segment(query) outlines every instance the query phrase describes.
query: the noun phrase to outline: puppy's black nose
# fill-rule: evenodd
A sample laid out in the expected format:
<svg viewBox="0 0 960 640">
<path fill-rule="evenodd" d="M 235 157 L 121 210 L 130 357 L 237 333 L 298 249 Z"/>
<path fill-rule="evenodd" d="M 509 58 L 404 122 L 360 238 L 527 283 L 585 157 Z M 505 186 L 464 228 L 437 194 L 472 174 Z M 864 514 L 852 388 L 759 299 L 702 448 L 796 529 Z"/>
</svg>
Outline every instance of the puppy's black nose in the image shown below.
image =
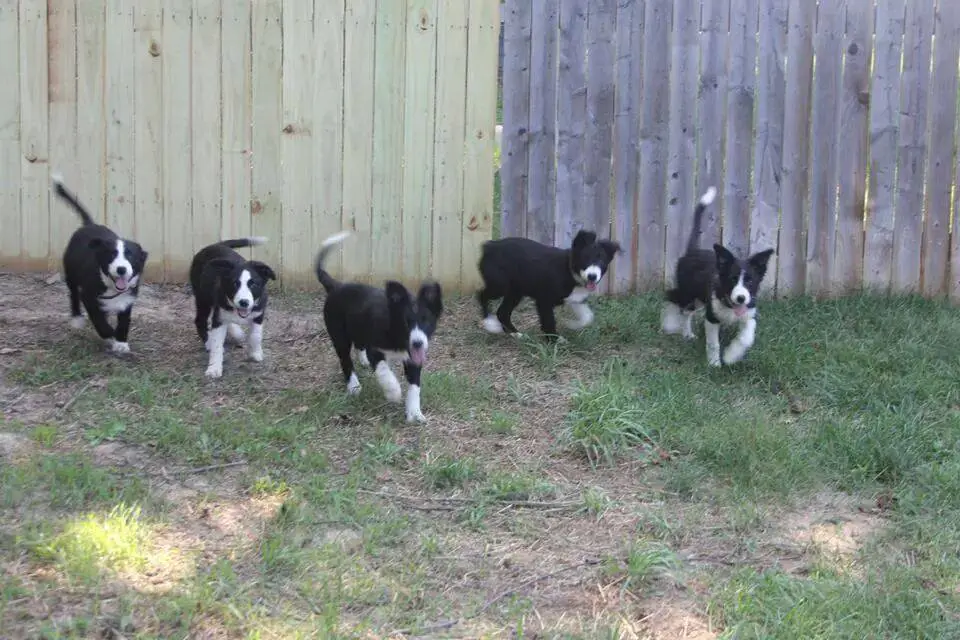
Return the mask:
<svg viewBox="0 0 960 640">
<path fill-rule="evenodd" d="M 121 276 L 125 275 L 127 271 L 126 267 L 122 266 L 118 266 L 116 269 L 117 275 Z"/>
<path fill-rule="evenodd" d="M 735 301 L 739 304 L 743 304 L 745 300 L 745 296 L 741 294 L 735 297 Z"/>
<path fill-rule="evenodd" d="M 245 299 L 243 299 L 238 302 L 238 305 L 242 308 L 247 308 L 250 306 L 250 302 Z"/>
<path fill-rule="evenodd" d="M 588 281 L 593 282 L 597 281 L 598 277 L 595 273 L 589 273 L 587 277 Z"/>
<path fill-rule="evenodd" d="M 422 349 L 425 343 L 421 340 L 415 340 L 411 342 L 411 344 L 412 348 L 417 349 Z"/>
</svg>

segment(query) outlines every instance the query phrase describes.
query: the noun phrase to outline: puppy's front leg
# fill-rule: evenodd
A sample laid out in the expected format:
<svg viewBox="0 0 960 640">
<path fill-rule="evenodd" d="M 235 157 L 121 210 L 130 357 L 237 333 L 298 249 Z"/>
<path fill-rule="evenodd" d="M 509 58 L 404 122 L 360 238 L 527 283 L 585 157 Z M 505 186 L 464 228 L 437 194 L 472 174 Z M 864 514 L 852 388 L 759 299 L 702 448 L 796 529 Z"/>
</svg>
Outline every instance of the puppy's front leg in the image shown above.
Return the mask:
<svg viewBox="0 0 960 640">
<path fill-rule="evenodd" d="M 248 357 L 255 362 L 262 362 L 263 358 L 262 343 L 262 338 L 263 326 L 262 328 L 263 316 L 255 320 L 250 329 L 247 339 Z M 241 330 L 240 336 L 243 335 Z"/>
<path fill-rule="evenodd" d="M 116 353 L 129 353 L 130 349 L 128 342 L 128 338 L 131 321 L 132 309 L 132 305 L 125 310 L 117 313 L 117 326 L 115 332 L 115 337 L 111 345 L 112 351 Z"/>
<path fill-rule="evenodd" d="M 554 307 L 550 302 L 537 302 L 536 306 L 540 322 L 541 329 L 547 340 L 551 342 L 557 341 L 560 336 L 558 336 Z"/>
<path fill-rule="evenodd" d="M 590 307 L 584 302 L 567 302 L 566 305 L 576 317 L 574 320 L 565 320 L 563 324 L 567 328 L 571 330 L 579 330 L 591 325 L 594 319 L 594 315 Z"/>
<path fill-rule="evenodd" d="M 705 319 L 705 337 L 707 360 L 709 365 L 717 367 L 721 366 L 719 334 L 720 330 L 720 324 L 711 322 Z"/>
<path fill-rule="evenodd" d="M 208 367 L 205 374 L 208 377 L 216 379 L 222 377 L 224 350 L 224 345 L 228 330 L 226 325 L 218 324 L 216 319 L 214 325 L 210 330 L 208 339 L 209 355 Z"/>
<path fill-rule="evenodd" d="M 737 335 L 724 352 L 723 361 L 727 365 L 735 363 L 740 361 L 752 346 L 755 340 L 756 322 L 755 318 L 749 318 L 741 323 L 741 328 Z"/>
<path fill-rule="evenodd" d="M 402 392 L 399 381 L 391 369 L 383 354 L 378 351 L 368 350 L 368 356 L 371 365 L 374 369 L 378 383 L 382 390 L 386 399 L 391 402 L 400 402 L 402 398 Z"/>
<path fill-rule="evenodd" d="M 408 383 L 408 387 L 406 399 L 406 419 L 408 423 L 417 422 L 423 422 L 426 420 L 421 410 L 420 395 L 420 389 L 422 367 L 413 364 L 405 361 L 404 366 L 405 377 Z"/>
</svg>

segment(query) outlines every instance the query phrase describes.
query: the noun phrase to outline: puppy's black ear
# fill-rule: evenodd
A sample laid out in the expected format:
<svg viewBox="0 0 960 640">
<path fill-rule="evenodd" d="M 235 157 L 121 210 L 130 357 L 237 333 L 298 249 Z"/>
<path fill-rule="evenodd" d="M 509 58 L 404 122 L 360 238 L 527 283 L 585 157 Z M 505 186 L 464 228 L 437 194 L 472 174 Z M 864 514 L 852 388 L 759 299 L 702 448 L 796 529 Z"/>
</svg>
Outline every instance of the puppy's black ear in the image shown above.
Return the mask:
<svg viewBox="0 0 960 640">
<path fill-rule="evenodd" d="M 204 271 L 220 276 L 228 274 L 232 271 L 234 264 L 229 260 L 221 258 L 210 260 L 204 267 Z"/>
<path fill-rule="evenodd" d="M 387 281 L 385 288 L 389 306 L 394 307 L 401 306 L 409 303 L 410 299 L 410 295 L 404 285 L 396 281 Z"/>
<path fill-rule="evenodd" d="M 443 313 L 442 294 L 441 286 L 437 283 L 432 282 L 421 285 L 418 295 L 418 303 L 429 309 L 437 318 Z"/>
<path fill-rule="evenodd" d="M 774 253 L 774 249 L 767 249 L 751 256 L 748 260 L 750 265 L 757 273 L 761 279 L 765 276 L 767 269 L 769 260 Z"/>
<path fill-rule="evenodd" d="M 723 272 L 728 271 L 732 265 L 736 262 L 735 256 L 726 248 L 719 244 L 714 244 L 714 248 L 716 259 L 716 264 L 719 272 Z"/>
<path fill-rule="evenodd" d="M 572 245 L 573 252 L 579 251 L 588 246 L 596 242 L 596 233 L 581 229 L 574 238 Z"/>
<path fill-rule="evenodd" d="M 618 242 L 608 240 L 604 240 L 599 242 L 599 244 L 606 254 L 608 261 L 612 261 L 617 253 L 621 251 L 621 248 Z"/>
<path fill-rule="evenodd" d="M 260 261 L 251 261 L 247 263 L 247 267 L 257 273 L 265 280 L 276 280 L 277 278 L 275 273 L 271 267 Z"/>
</svg>

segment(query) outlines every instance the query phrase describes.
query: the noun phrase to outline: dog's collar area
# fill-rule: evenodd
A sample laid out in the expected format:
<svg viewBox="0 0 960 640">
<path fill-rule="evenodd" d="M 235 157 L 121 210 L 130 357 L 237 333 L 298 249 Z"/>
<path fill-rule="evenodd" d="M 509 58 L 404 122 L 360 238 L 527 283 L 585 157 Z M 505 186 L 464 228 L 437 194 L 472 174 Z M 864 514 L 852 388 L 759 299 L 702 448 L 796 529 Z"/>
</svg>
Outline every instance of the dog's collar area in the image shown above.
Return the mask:
<svg viewBox="0 0 960 640">
<path fill-rule="evenodd" d="M 130 286 L 128 288 L 122 291 L 118 291 L 112 295 L 108 295 L 104 294 L 98 296 L 98 299 L 103 300 L 107 300 L 114 299 L 122 295 L 129 293 Z"/>
</svg>

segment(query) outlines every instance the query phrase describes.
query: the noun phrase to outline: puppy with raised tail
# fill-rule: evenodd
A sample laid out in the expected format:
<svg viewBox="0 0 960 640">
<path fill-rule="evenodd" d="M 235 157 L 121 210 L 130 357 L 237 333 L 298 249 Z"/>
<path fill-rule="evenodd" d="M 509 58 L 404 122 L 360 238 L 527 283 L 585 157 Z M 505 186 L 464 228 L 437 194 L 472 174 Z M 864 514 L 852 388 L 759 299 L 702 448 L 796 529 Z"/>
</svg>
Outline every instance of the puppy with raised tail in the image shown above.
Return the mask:
<svg viewBox="0 0 960 640">
<path fill-rule="evenodd" d="M 575 320 L 563 322 L 566 328 L 576 330 L 584 328 L 592 323 L 594 315 L 585 300 L 597 289 L 616 253 L 620 251 L 619 243 L 607 240 L 598 240 L 595 232 L 582 230 L 576 235 L 569 249 L 556 248 L 525 238 L 514 237 L 488 241 L 483 245 L 478 267 L 485 286 L 477 294 L 483 317 L 482 326 L 488 333 L 507 333 L 521 335 L 511 321 L 512 313 L 524 297 L 531 297 L 535 302 L 541 329 L 550 341 L 557 338 L 556 307 L 564 303 L 575 316 Z M 490 312 L 491 301 L 503 298 L 494 317 Z"/>
<path fill-rule="evenodd" d="M 324 269 L 324 263 L 331 250 L 348 236 L 348 231 L 327 238 L 322 244 L 316 258 L 315 269 L 318 280 L 327 292 L 323 313 L 326 328 L 340 362 L 348 394 L 354 395 L 360 392 L 361 386 L 351 358 L 351 348 L 358 349 L 361 362 L 373 368 L 378 382 L 388 402 L 400 402 L 402 398 L 400 383 L 391 368 L 391 362 L 401 362 L 408 385 L 406 400 L 406 422 L 425 421 L 420 400 L 421 374 L 432 338 L 443 310 L 441 286 L 436 283 L 423 283 L 415 299 L 400 282 L 388 281 L 383 289 L 357 283 L 340 283 Z"/>
<path fill-rule="evenodd" d="M 195 254 L 190 269 L 190 280 L 196 304 L 195 327 L 209 354 L 208 366 L 204 375 L 211 378 L 221 378 L 223 370 L 224 345 L 228 333 L 238 344 L 246 340 L 248 357 L 255 362 L 263 361 L 262 338 L 263 325 L 268 300 L 267 281 L 277 279 L 274 271 L 261 261 L 249 261 L 234 249 L 262 245 L 267 239 L 258 237 L 225 240 L 205 247 Z M 245 336 L 244 327 L 249 327 L 249 334 Z"/>
<path fill-rule="evenodd" d="M 121 238 L 106 226 L 97 224 L 75 195 L 66 189 L 60 174 L 53 174 L 52 179 L 53 189 L 57 196 L 71 206 L 80 217 L 82 226 L 73 233 L 63 255 L 64 278 L 68 288 L 71 313 L 70 325 L 79 330 L 84 324 L 81 303 L 98 334 L 115 353 L 128 353 L 130 349 L 128 341 L 133 306 L 137 300 L 143 270 L 149 254 L 138 243 Z M 109 313 L 117 316 L 116 329 L 108 321 Z"/>
<path fill-rule="evenodd" d="M 712 250 L 699 249 L 699 242 L 703 213 L 716 197 L 716 188 L 710 187 L 702 196 L 695 208 L 694 221 L 685 254 L 679 259 L 676 266 L 675 287 L 667 292 L 662 318 L 662 329 L 666 334 L 681 333 L 688 339 L 695 338 L 692 325 L 694 312 L 701 306 L 705 307 L 706 353 L 709 365 L 733 364 L 741 360 L 754 343 L 757 323 L 757 298 L 759 287 L 766 273 L 769 260 L 775 250 L 767 249 L 754 254 L 745 260 L 739 259 L 728 249 L 715 243 Z M 721 356 L 719 334 L 721 325 L 739 327 L 738 333 Z"/>
</svg>

